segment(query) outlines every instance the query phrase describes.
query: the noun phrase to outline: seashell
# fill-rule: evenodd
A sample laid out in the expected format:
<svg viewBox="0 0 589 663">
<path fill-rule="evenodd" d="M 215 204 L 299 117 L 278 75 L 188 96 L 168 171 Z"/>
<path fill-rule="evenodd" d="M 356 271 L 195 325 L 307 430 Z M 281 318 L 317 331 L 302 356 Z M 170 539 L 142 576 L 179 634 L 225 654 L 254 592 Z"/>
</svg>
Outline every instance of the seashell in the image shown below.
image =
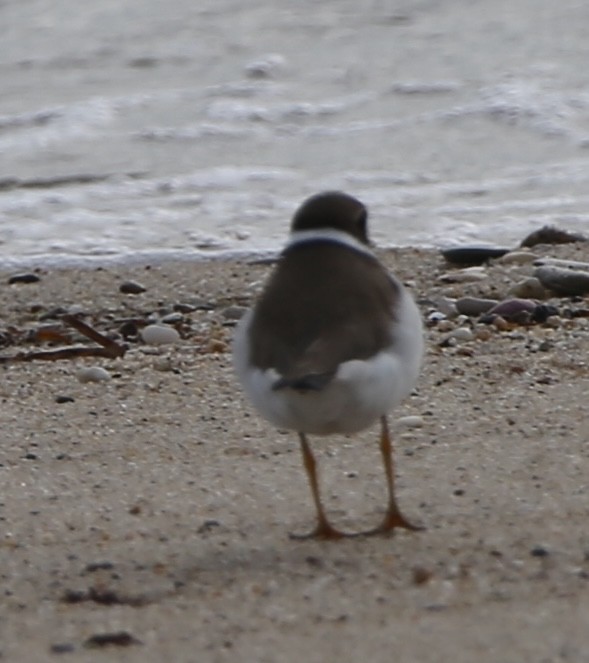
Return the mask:
<svg viewBox="0 0 589 663">
<path fill-rule="evenodd" d="M 79 370 L 76 375 L 77 379 L 82 383 L 98 382 L 107 381 L 111 379 L 110 373 L 102 367 L 94 366 L 92 367 L 85 367 Z"/>
</svg>

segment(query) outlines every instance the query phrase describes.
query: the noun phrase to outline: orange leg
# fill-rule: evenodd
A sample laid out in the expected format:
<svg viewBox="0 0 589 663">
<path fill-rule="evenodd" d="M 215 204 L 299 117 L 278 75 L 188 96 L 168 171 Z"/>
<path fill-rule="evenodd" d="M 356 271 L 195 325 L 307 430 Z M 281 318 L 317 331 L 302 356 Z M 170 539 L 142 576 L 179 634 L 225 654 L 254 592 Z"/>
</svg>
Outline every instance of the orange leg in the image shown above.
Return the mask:
<svg viewBox="0 0 589 663">
<path fill-rule="evenodd" d="M 299 540 L 312 538 L 325 539 L 337 539 L 348 536 L 336 529 L 329 523 L 322 505 L 318 483 L 316 462 L 315 458 L 304 433 L 299 433 L 304 466 L 308 477 L 317 514 L 317 524 L 314 530 L 308 534 L 302 535 L 290 534 L 290 538 Z"/>
<path fill-rule="evenodd" d="M 388 493 L 388 506 L 387 511 L 381 524 L 377 527 L 364 533 L 365 535 L 380 534 L 385 534 L 391 532 L 398 527 L 407 529 L 413 531 L 417 531 L 423 529 L 410 523 L 402 514 L 396 502 L 394 486 L 394 473 L 393 450 L 386 416 L 381 416 L 381 430 L 380 447 L 386 476 Z"/>
</svg>

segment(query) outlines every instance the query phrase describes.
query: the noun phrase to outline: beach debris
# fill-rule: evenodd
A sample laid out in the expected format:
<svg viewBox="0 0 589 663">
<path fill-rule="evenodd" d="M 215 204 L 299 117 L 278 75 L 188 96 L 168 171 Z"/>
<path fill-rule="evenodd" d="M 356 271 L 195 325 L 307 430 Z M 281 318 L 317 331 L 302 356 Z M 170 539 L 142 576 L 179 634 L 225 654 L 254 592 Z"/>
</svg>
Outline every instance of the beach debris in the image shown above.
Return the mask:
<svg viewBox="0 0 589 663">
<path fill-rule="evenodd" d="M 165 315 L 161 318 L 161 322 L 168 325 L 174 325 L 183 321 L 184 317 L 182 313 L 175 311 Z"/>
<path fill-rule="evenodd" d="M 508 294 L 516 298 L 531 299 L 544 299 L 548 296 L 546 290 L 538 278 L 534 277 L 529 277 L 525 279 L 517 282 L 508 290 Z"/>
<path fill-rule="evenodd" d="M 589 263 L 580 261 L 561 259 L 550 257 L 545 257 L 543 258 L 537 258 L 534 262 L 534 266 L 550 266 L 583 271 L 589 271 Z"/>
<path fill-rule="evenodd" d="M 110 606 L 115 605 L 127 605 L 135 607 L 140 607 L 146 605 L 150 601 L 143 595 L 133 596 L 125 595 L 109 589 L 99 588 L 93 586 L 86 590 L 73 590 L 69 589 L 65 591 L 61 598 L 61 602 L 71 604 L 87 602 L 92 602 L 97 604 Z"/>
<path fill-rule="evenodd" d="M 402 417 L 398 418 L 396 423 L 399 427 L 406 428 L 419 428 L 423 427 L 424 423 L 424 418 L 419 415 L 409 415 Z"/>
<path fill-rule="evenodd" d="M 528 264 L 533 262 L 537 259 L 537 255 L 529 251 L 525 250 L 515 250 L 508 253 L 501 257 L 497 260 L 500 264 L 511 265 L 521 265 Z"/>
<path fill-rule="evenodd" d="M 119 285 L 119 292 L 126 294 L 140 294 L 146 291 L 145 287 L 139 283 L 135 281 L 125 281 Z"/>
<path fill-rule="evenodd" d="M 524 238 L 521 243 L 520 247 L 532 247 L 539 244 L 560 244 L 589 241 L 589 238 L 585 235 L 558 228 L 552 225 L 546 225 L 534 231 Z"/>
<path fill-rule="evenodd" d="M 499 303 L 482 316 L 479 321 L 483 323 L 492 323 L 499 328 L 505 329 L 505 325 L 500 321 L 495 324 L 497 317 L 507 323 L 514 323 L 522 325 L 545 322 L 551 316 L 558 315 L 558 310 L 556 307 L 542 304 L 530 299 L 508 299 Z"/>
<path fill-rule="evenodd" d="M 466 343 L 474 340 L 475 336 L 472 330 L 468 327 L 458 327 L 447 334 L 439 341 L 438 345 L 441 347 L 448 347 L 456 345 L 458 343 Z"/>
<path fill-rule="evenodd" d="M 91 636 L 83 643 L 86 648 L 100 648 L 108 646 L 119 646 L 123 647 L 142 644 L 142 642 L 126 631 L 120 631 L 116 632 L 108 632 L 95 634 Z"/>
<path fill-rule="evenodd" d="M 457 310 L 459 314 L 470 316 L 479 316 L 487 312 L 499 303 L 497 300 L 472 297 L 463 297 L 457 300 L 455 304 Z"/>
<path fill-rule="evenodd" d="M 226 307 L 222 312 L 222 315 L 225 320 L 229 322 L 235 322 L 241 319 L 246 312 L 247 312 L 247 308 L 242 306 L 236 305 Z"/>
<path fill-rule="evenodd" d="M 62 316 L 62 321 L 71 326 L 84 336 L 96 342 L 99 346 L 70 346 L 48 350 L 25 352 L 20 352 L 12 356 L 0 356 L 0 364 L 21 361 L 68 359 L 86 357 L 103 357 L 112 359 L 124 356 L 128 348 L 98 331 L 74 315 L 66 314 Z"/>
<path fill-rule="evenodd" d="M 55 402 L 58 404 L 63 404 L 73 402 L 76 400 L 72 397 L 67 395 L 59 395 L 55 397 Z"/>
<path fill-rule="evenodd" d="M 510 252 L 509 248 L 487 246 L 475 245 L 470 246 L 464 246 L 445 249 L 441 252 L 446 261 L 454 265 L 471 266 L 480 265 L 492 259 L 499 258 Z"/>
<path fill-rule="evenodd" d="M 180 334 L 172 327 L 156 324 L 146 326 L 140 333 L 140 336 L 146 344 L 156 346 L 174 344 L 180 340 Z"/>
<path fill-rule="evenodd" d="M 486 271 L 481 267 L 469 267 L 451 272 L 447 272 L 438 277 L 438 281 L 445 283 L 470 283 L 484 280 L 488 277 Z"/>
<path fill-rule="evenodd" d="M 41 279 L 41 277 L 34 273 L 22 273 L 11 276 L 8 280 L 8 285 L 17 284 L 29 284 L 39 282 Z"/>
<path fill-rule="evenodd" d="M 50 653 L 55 654 L 62 654 L 71 653 L 75 651 L 75 647 L 73 643 L 64 642 L 62 643 L 55 643 L 51 644 L 49 649 Z"/>
<path fill-rule="evenodd" d="M 589 293 L 589 271 L 573 270 L 549 266 L 540 266 L 534 272 L 534 276 L 539 279 L 543 286 L 559 295 L 568 296 L 582 296 Z"/>
<path fill-rule="evenodd" d="M 111 379 L 110 373 L 104 368 L 97 366 L 85 367 L 79 370 L 76 375 L 77 379 L 82 383 L 86 383 L 107 381 Z"/>
</svg>

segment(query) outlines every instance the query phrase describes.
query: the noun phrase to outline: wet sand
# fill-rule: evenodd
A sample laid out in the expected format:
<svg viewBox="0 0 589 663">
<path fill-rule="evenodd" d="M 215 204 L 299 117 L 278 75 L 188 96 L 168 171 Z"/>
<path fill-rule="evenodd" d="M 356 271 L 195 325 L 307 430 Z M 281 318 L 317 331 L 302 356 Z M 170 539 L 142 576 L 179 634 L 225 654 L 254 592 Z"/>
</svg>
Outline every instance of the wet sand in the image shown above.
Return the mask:
<svg viewBox="0 0 589 663">
<path fill-rule="evenodd" d="M 273 430 L 246 405 L 233 377 L 229 351 L 232 316 L 257 293 L 270 267 L 232 262 L 198 262 L 92 270 L 40 270 L 40 283 L 7 285 L 8 272 L 0 277 L 0 331 L 38 329 L 40 318 L 54 307 L 78 307 L 98 329 L 111 330 L 124 318 L 144 319 L 154 312 L 169 313 L 179 301 L 202 307 L 183 315 L 181 343 L 158 351 L 133 341 L 123 359 L 12 363 L 0 366 L 1 570 L 0 647 L 4 661 L 85 661 L 347 661 L 581 661 L 589 648 L 587 628 L 589 565 L 587 462 L 588 325 L 586 317 L 490 333 L 472 341 L 441 348 L 442 331 L 427 328 L 428 350 L 418 389 L 390 419 L 395 433 L 399 501 L 408 516 L 426 527 L 423 532 L 337 542 L 291 541 L 287 533 L 310 529 L 314 513 L 294 434 Z M 313 439 L 329 511 L 335 521 L 351 530 L 378 523 L 386 494 L 375 429 L 350 438 Z M 470 284 L 442 284 L 437 278 L 448 269 L 437 253 L 407 249 L 382 255 L 410 285 L 425 315 L 435 294 L 500 296 L 532 267 L 495 264 L 486 269 L 486 280 Z M 75 376 L 81 366 L 102 365 L 113 376 L 108 382 L 81 384 Z M 588 261 L 586 245 L 538 248 L 537 253 Z M 147 288 L 140 295 L 122 295 L 118 285 L 131 278 Z M 38 348 L 22 341 L 0 349 L 1 356 Z M 420 417 L 422 426 L 410 429 L 395 422 L 408 415 Z M 587 306 L 587 301 L 549 300 L 563 309 Z M 96 636 L 119 633 L 118 644 L 96 645 Z"/>
</svg>

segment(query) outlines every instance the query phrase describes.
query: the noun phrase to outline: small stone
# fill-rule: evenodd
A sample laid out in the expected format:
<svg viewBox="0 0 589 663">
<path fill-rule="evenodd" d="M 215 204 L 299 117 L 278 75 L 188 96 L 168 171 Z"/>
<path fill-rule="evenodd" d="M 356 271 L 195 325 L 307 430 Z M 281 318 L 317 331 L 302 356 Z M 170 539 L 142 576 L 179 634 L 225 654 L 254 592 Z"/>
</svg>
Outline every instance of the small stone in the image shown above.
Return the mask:
<svg viewBox="0 0 589 663">
<path fill-rule="evenodd" d="M 541 545 L 535 545 L 530 551 L 530 555 L 534 557 L 539 557 L 541 558 L 549 556 L 550 553 L 549 553 L 548 549 Z"/>
<path fill-rule="evenodd" d="M 120 631 L 116 632 L 110 632 L 94 634 L 85 640 L 84 646 L 88 648 L 100 648 L 108 646 L 119 646 L 124 647 L 132 645 L 142 644 L 140 640 L 139 640 L 129 633 L 125 631 Z"/>
<path fill-rule="evenodd" d="M 531 300 L 525 299 L 508 299 L 499 303 L 491 309 L 481 318 L 480 322 L 491 322 L 495 316 L 500 316 L 505 320 L 509 322 L 515 322 L 521 324 L 525 324 L 530 322 L 537 307 L 537 303 Z"/>
<path fill-rule="evenodd" d="M 471 267 L 463 269 L 445 273 L 438 277 L 438 281 L 445 283 L 465 283 L 482 281 L 488 277 L 484 269 L 480 267 Z"/>
<path fill-rule="evenodd" d="M 528 264 L 535 261 L 537 257 L 534 253 L 527 251 L 511 251 L 498 259 L 497 263 L 498 262 L 502 264 L 508 264 L 519 265 Z"/>
<path fill-rule="evenodd" d="M 454 318 L 457 314 L 455 300 L 451 298 L 440 295 L 435 295 L 429 299 L 432 305 L 441 313 L 445 316 L 449 318 Z"/>
<path fill-rule="evenodd" d="M 241 319 L 248 309 L 245 307 L 236 305 L 232 305 L 224 309 L 222 312 L 223 317 L 227 320 L 236 321 Z"/>
<path fill-rule="evenodd" d="M 505 320 L 502 316 L 496 315 L 492 321 L 492 325 L 496 327 L 500 331 L 508 331 L 512 329 L 512 325 Z"/>
<path fill-rule="evenodd" d="M 59 395 L 55 397 L 55 402 L 58 404 L 62 404 L 66 403 L 75 402 L 75 400 L 73 397 L 65 395 Z"/>
<path fill-rule="evenodd" d="M 587 237 L 581 234 L 568 231 L 549 225 L 547 225 L 529 234 L 521 243 L 521 247 L 531 247 L 540 244 L 561 244 L 588 241 Z"/>
<path fill-rule="evenodd" d="M 474 335 L 471 329 L 467 327 L 460 327 L 449 333 L 448 338 L 454 339 L 459 342 L 468 342 L 474 340 Z"/>
<path fill-rule="evenodd" d="M 458 265 L 480 265 L 491 259 L 499 258 L 509 252 L 508 248 L 473 245 L 469 246 L 457 247 L 443 250 L 441 255 L 449 262 Z"/>
<path fill-rule="evenodd" d="M 421 428 L 424 424 L 424 420 L 422 416 L 416 415 L 409 415 L 397 419 L 397 423 L 399 427 L 408 428 Z"/>
<path fill-rule="evenodd" d="M 192 313 L 198 309 L 195 305 L 188 303 L 178 302 L 173 305 L 174 311 L 184 314 Z"/>
<path fill-rule="evenodd" d="M 589 292 L 589 272 L 577 270 L 571 270 L 548 266 L 543 266 L 535 269 L 534 276 L 537 277 L 544 287 L 560 295 L 567 296 L 583 296 Z"/>
<path fill-rule="evenodd" d="M 548 266 L 585 271 L 589 271 L 589 263 L 587 262 L 546 257 L 547 258 L 541 258 L 534 261 L 534 266 Z"/>
<path fill-rule="evenodd" d="M 530 277 L 515 284 L 509 289 L 508 294 L 512 295 L 517 298 L 532 299 L 544 299 L 547 297 L 547 293 L 544 287 L 537 277 Z"/>
<path fill-rule="evenodd" d="M 146 291 L 146 288 L 141 284 L 134 281 L 124 281 L 119 287 L 119 292 L 126 294 L 140 294 Z"/>
<path fill-rule="evenodd" d="M 176 311 L 168 314 L 162 317 L 161 320 L 162 323 L 172 325 L 182 321 L 183 317 L 182 313 Z"/>
<path fill-rule="evenodd" d="M 145 327 L 141 332 L 141 336 L 144 342 L 149 345 L 164 345 L 177 343 L 180 339 L 179 333 L 172 327 L 153 324 Z"/>
<path fill-rule="evenodd" d="M 60 654 L 71 653 L 75 651 L 75 646 L 71 643 L 55 643 L 50 646 L 50 653 L 55 654 Z"/>
<path fill-rule="evenodd" d="M 483 341 L 487 341 L 491 339 L 492 337 L 492 333 L 485 327 L 481 327 L 476 330 L 475 336 L 477 340 Z"/>
<path fill-rule="evenodd" d="M 153 367 L 154 369 L 161 372 L 170 372 L 174 370 L 174 367 L 172 361 L 169 357 L 158 357 L 154 360 Z"/>
<path fill-rule="evenodd" d="M 27 284 L 39 282 L 41 279 L 37 274 L 31 273 L 23 273 L 14 275 L 8 279 L 8 284 Z"/>
<path fill-rule="evenodd" d="M 86 367 L 79 370 L 76 375 L 77 379 L 82 383 L 98 382 L 111 380 L 111 376 L 108 371 L 101 367 L 95 366 L 93 367 Z"/>
<path fill-rule="evenodd" d="M 454 325 L 451 321 L 447 320 L 440 320 L 438 323 L 436 328 L 441 332 L 446 332 L 450 331 L 454 329 Z"/>
<path fill-rule="evenodd" d="M 456 309 L 461 314 L 469 316 L 478 316 L 490 310 L 499 303 L 497 300 L 487 299 L 472 297 L 462 297 L 456 301 Z"/>
<path fill-rule="evenodd" d="M 428 326 L 434 326 L 443 320 L 446 320 L 446 315 L 438 311 L 434 311 L 427 315 L 427 322 Z"/>
</svg>

